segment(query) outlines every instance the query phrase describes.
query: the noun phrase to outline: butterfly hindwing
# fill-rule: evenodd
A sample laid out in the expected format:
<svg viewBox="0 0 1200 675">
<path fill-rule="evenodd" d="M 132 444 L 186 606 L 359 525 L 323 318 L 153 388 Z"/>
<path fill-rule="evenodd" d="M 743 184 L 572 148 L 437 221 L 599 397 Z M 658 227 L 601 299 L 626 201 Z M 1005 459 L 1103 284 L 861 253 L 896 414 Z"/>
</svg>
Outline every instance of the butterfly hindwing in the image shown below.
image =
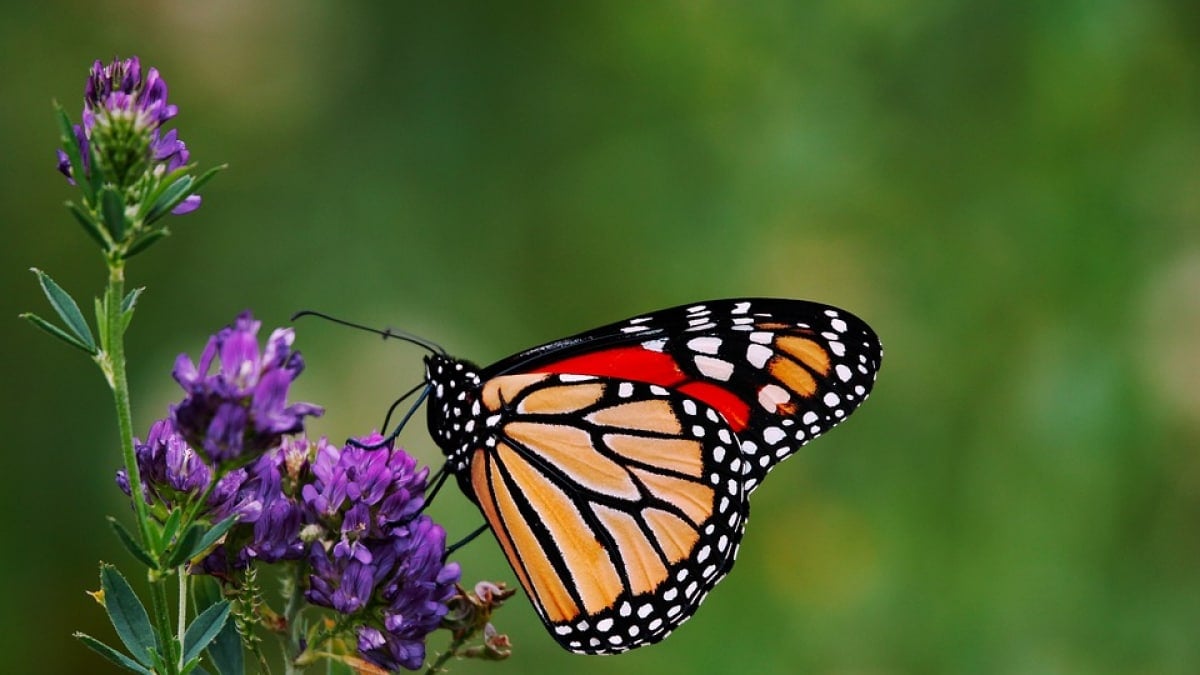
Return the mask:
<svg viewBox="0 0 1200 675">
<path fill-rule="evenodd" d="M 658 386 L 604 378 L 525 373 L 487 380 L 482 390 L 483 412 L 491 428 L 471 456 L 470 490 L 548 630 L 566 649 L 583 653 L 616 653 L 659 640 L 693 614 L 702 599 L 732 566 L 748 511 L 739 462 L 727 461 L 737 453 L 736 438 L 714 409 Z"/>
</svg>

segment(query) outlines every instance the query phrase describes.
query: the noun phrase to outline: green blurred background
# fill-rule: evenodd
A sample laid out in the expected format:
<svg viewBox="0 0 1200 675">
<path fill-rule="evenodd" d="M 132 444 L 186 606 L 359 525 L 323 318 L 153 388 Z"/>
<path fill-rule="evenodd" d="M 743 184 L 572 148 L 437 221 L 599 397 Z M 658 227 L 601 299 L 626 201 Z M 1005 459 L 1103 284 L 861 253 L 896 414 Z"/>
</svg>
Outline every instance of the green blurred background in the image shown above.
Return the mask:
<svg viewBox="0 0 1200 675">
<path fill-rule="evenodd" d="M 247 307 L 273 327 L 302 307 L 411 330 L 484 364 L 533 344 L 658 307 L 712 297 L 763 295 L 811 298 L 847 307 L 877 327 L 887 355 L 874 397 L 848 424 L 788 461 L 759 492 L 737 568 L 693 619 L 663 644 L 618 657 L 578 657 L 557 649 L 522 598 L 497 616 L 516 648 L 505 664 L 454 663 L 455 673 L 1200 673 L 1200 4 L 1182 1 L 1003 1 L 702 2 L 405 6 L 398 3 L 127 2 L 8 5 L 0 31 L 0 161 L 3 417 L 7 432 L 0 569 L 0 655 L 4 672 L 108 672 L 69 633 L 112 634 L 88 596 L 101 559 L 135 569 L 102 520 L 127 508 L 111 480 L 119 460 L 109 394 L 89 361 L 16 320 L 17 312 L 46 307 L 28 267 L 39 265 L 84 299 L 100 290 L 104 269 L 91 244 L 60 206 L 72 193 L 54 169 L 53 98 L 77 117 L 90 61 L 134 54 L 162 71 L 182 112 L 175 123 L 200 165 L 231 164 L 206 190 L 203 209 L 173 221 L 174 236 L 130 264 L 130 284 L 148 286 L 129 336 L 135 425 L 140 435 L 178 394 L 168 372 L 178 352 L 198 353 L 207 335 Z M 338 439 L 373 427 L 389 401 L 420 377 L 420 351 L 314 321 L 297 327 L 308 368 L 293 397 L 329 407 L 312 430 Z M 514 579 L 491 540 L 482 539 L 462 552 L 466 578 Z M 479 522 L 465 498 L 447 492 L 433 510 L 460 534 Z M 403 439 L 425 462 L 440 457 L 419 423 Z"/>
</svg>

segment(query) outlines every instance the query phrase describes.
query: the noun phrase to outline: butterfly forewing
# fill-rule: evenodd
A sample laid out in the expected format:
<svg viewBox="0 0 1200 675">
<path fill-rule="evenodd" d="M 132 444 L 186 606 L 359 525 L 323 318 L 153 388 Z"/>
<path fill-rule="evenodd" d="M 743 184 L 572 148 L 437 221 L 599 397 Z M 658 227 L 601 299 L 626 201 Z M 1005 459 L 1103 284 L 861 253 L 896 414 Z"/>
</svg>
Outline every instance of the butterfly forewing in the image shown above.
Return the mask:
<svg viewBox="0 0 1200 675">
<path fill-rule="evenodd" d="M 772 299 L 742 299 L 706 302 L 669 309 L 609 325 L 518 354 L 487 369 L 482 376 L 513 371 L 586 374 L 621 378 L 663 386 L 716 408 L 740 437 L 747 489 L 753 490 L 773 467 L 797 449 L 845 419 L 869 394 L 881 361 L 881 346 L 872 328 L 849 312 L 835 307 L 804 301 Z"/>
</svg>

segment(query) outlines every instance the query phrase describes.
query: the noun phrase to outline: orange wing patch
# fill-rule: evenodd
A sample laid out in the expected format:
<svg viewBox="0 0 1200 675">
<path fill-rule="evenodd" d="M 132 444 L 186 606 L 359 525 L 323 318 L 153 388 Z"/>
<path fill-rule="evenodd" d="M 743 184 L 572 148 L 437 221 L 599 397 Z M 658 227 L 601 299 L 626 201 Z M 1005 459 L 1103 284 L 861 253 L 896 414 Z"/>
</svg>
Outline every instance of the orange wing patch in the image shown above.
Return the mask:
<svg viewBox="0 0 1200 675">
<path fill-rule="evenodd" d="M 515 400 L 525 389 L 551 376 L 544 374 L 523 374 L 499 377 L 489 380 L 482 389 L 481 397 L 484 405 L 495 412 L 502 409 L 504 404 Z"/>
<path fill-rule="evenodd" d="M 591 383 L 546 387 L 534 391 L 523 398 L 518 407 L 518 412 L 525 414 L 553 414 L 572 413 L 596 404 L 604 393 L 604 386 L 599 383 Z"/>
<path fill-rule="evenodd" d="M 642 514 L 667 558 L 668 563 L 675 563 L 687 557 L 699 539 L 699 532 L 686 522 L 671 513 L 657 509 L 646 509 Z"/>
<path fill-rule="evenodd" d="M 712 513 L 714 492 L 711 488 L 701 483 L 671 476 L 660 474 L 633 467 L 630 471 L 639 478 L 656 497 L 679 508 L 696 524 L 703 522 Z"/>
<path fill-rule="evenodd" d="M 654 432 L 671 435 L 679 435 L 682 431 L 682 427 L 674 411 L 666 399 L 648 399 L 614 405 L 589 414 L 586 419 L 593 424 L 627 430 Z"/>
<path fill-rule="evenodd" d="M 598 452 L 592 444 L 588 433 L 576 427 L 563 425 L 516 421 L 504 426 L 504 432 L 509 438 L 535 453 L 587 488 L 606 495 L 636 501 L 640 496 L 638 488 L 623 467 Z"/>
<path fill-rule="evenodd" d="M 668 572 L 663 560 L 658 556 L 653 546 L 633 516 L 625 512 L 593 503 L 592 508 L 602 524 L 614 539 L 618 550 L 622 553 L 623 566 L 632 591 L 636 595 L 652 591 L 667 577 Z"/>
<path fill-rule="evenodd" d="M 702 446 L 698 441 L 672 438 L 651 438 L 622 434 L 607 434 L 602 438 L 607 446 L 627 459 L 698 478 L 702 476 L 703 465 Z"/>
<path fill-rule="evenodd" d="M 566 493 L 533 467 L 505 443 L 497 446 L 497 456 L 523 490 L 522 495 L 543 519 L 542 523 L 561 554 L 577 593 L 581 597 L 585 612 L 594 613 L 610 606 L 623 589 L 623 584 L 607 553 L 571 499 Z M 545 577 L 554 576 L 552 567 L 536 537 L 516 537 L 516 551 L 527 565 L 532 561 L 531 577 L 537 587 L 562 582 L 557 577 L 549 582 Z M 505 523 L 510 524 L 507 513 Z M 521 526 L 529 529 L 522 520 Z"/>
<path fill-rule="evenodd" d="M 777 348 L 793 357 L 822 376 L 827 375 L 830 369 L 830 355 L 821 345 L 810 339 L 793 335 L 784 335 L 776 338 L 774 343 Z"/>
</svg>

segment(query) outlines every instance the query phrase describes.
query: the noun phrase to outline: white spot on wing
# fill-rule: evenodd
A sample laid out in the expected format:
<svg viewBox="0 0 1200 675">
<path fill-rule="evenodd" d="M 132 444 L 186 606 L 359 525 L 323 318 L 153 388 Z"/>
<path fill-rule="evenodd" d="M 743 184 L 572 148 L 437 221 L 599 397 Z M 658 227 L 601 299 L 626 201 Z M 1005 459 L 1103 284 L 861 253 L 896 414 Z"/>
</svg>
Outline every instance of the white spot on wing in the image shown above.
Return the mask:
<svg viewBox="0 0 1200 675">
<path fill-rule="evenodd" d="M 696 366 L 704 376 L 717 380 L 724 381 L 728 381 L 733 373 L 733 365 L 729 362 L 713 357 L 700 355 L 695 357 L 694 361 Z"/>
<path fill-rule="evenodd" d="M 790 398 L 789 394 L 781 387 L 772 383 L 764 386 L 759 390 L 758 399 L 761 406 L 770 413 L 775 413 L 779 405 L 787 402 Z"/>
<path fill-rule="evenodd" d="M 662 339 L 653 340 L 641 343 L 641 346 L 645 349 L 656 352 L 663 352 L 665 347 L 666 339 L 662 337 Z"/>
<path fill-rule="evenodd" d="M 750 364 L 757 368 L 763 368 L 773 354 L 772 350 L 762 344 L 750 344 L 747 349 L 746 357 Z"/>
<path fill-rule="evenodd" d="M 718 353 L 721 343 L 720 338 L 714 337 L 699 337 L 689 340 L 687 344 L 689 348 L 702 354 L 714 355 Z"/>
<path fill-rule="evenodd" d="M 738 302 L 734 307 L 731 312 L 733 314 L 744 314 L 749 310 L 751 302 Z"/>
</svg>

